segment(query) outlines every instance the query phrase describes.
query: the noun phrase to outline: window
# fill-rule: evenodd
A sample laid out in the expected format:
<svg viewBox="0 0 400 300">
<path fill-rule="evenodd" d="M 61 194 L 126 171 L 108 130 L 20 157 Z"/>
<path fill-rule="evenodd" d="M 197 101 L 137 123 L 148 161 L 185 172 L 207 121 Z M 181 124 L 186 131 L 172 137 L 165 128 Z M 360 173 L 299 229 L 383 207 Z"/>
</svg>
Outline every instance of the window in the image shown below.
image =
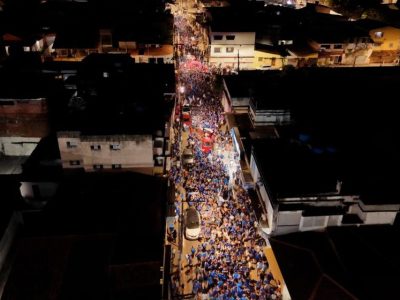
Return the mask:
<svg viewBox="0 0 400 300">
<path fill-rule="evenodd" d="M 77 142 L 73 141 L 67 141 L 66 144 L 67 144 L 67 148 L 76 148 L 77 146 Z"/>
<path fill-rule="evenodd" d="M 263 60 L 263 57 L 259 57 L 258 60 L 260 62 L 264 61 Z"/>
<path fill-rule="evenodd" d="M 235 35 L 227 35 L 226 38 L 226 40 L 235 40 Z"/>
<path fill-rule="evenodd" d="M 103 78 L 108 78 L 109 77 L 109 73 L 107 72 L 103 72 Z"/>
<path fill-rule="evenodd" d="M 234 47 L 226 47 L 226 52 L 229 53 L 233 53 L 234 51 Z"/>
<path fill-rule="evenodd" d="M 154 141 L 154 148 L 162 148 L 163 146 L 163 140 L 160 140 L 158 139 Z"/>
<path fill-rule="evenodd" d="M 328 44 L 321 44 L 321 48 L 324 49 L 330 49 L 330 45 Z"/>
<path fill-rule="evenodd" d="M 343 47 L 343 45 L 339 44 L 335 44 L 334 47 L 334 49 L 342 49 Z"/>
<path fill-rule="evenodd" d="M 375 38 L 383 38 L 384 34 L 384 33 L 379 31 L 374 33 Z"/>
<path fill-rule="evenodd" d="M 120 164 L 112 164 L 112 169 L 121 169 L 122 167 L 122 165 Z"/>
<path fill-rule="evenodd" d="M 219 47 L 215 47 L 214 49 L 214 53 L 221 53 L 221 48 Z"/>
<path fill-rule="evenodd" d="M 78 160 L 72 160 L 70 161 L 69 162 L 70 166 L 79 166 L 80 165 L 80 161 Z"/>
<path fill-rule="evenodd" d="M 121 145 L 118 143 L 112 143 L 114 144 L 110 144 L 110 150 L 115 150 L 113 151 L 121 150 Z"/>
<path fill-rule="evenodd" d="M 164 157 L 156 157 L 155 160 L 155 166 L 159 167 L 164 166 Z"/>
<path fill-rule="evenodd" d="M 101 150 L 101 146 L 97 144 L 93 145 L 90 146 L 90 147 L 92 151 L 97 151 Z"/>
<path fill-rule="evenodd" d="M 214 40 L 222 40 L 223 38 L 223 36 L 221 35 L 214 35 Z"/>
<path fill-rule="evenodd" d="M 101 164 L 94 164 L 93 167 L 94 170 L 102 170 L 103 169 L 103 165 Z"/>
<path fill-rule="evenodd" d="M 271 66 L 275 66 L 276 62 L 276 58 L 271 58 Z"/>
</svg>

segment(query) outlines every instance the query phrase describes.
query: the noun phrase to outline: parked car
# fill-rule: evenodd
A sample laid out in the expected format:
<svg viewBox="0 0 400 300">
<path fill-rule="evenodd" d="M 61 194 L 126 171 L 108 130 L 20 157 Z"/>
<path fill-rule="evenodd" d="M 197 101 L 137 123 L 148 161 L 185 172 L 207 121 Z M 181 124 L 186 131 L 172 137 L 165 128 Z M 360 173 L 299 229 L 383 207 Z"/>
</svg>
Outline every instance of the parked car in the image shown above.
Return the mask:
<svg viewBox="0 0 400 300">
<path fill-rule="evenodd" d="M 199 212 L 193 207 L 189 207 L 185 212 L 184 217 L 185 235 L 186 239 L 191 240 L 195 240 L 199 238 L 201 230 L 201 217 Z"/>
<path fill-rule="evenodd" d="M 186 168 L 191 167 L 194 163 L 194 154 L 192 149 L 188 148 L 187 148 L 183 151 L 182 158 L 182 164 L 184 168 Z"/>
</svg>

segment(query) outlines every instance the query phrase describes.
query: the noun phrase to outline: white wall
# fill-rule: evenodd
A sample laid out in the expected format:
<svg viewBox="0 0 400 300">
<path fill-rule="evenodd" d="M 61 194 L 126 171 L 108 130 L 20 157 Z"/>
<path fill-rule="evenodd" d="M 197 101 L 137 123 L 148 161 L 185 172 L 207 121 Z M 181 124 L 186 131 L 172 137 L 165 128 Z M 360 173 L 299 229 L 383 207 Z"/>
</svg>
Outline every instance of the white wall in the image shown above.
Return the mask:
<svg viewBox="0 0 400 300">
<path fill-rule="evenodd" d="M 304 231 L 321 229 L 327 227 L 328 221 L 329 216 L 311 216 L 309 217 L 302 217 L 300 223 L 300 231 Z"/>
<path fill-rule="evenodd" d="M 33 151 L 35 149 L 41 138 L 21 137 L 0 137 L 0 152 L 5 155 L 8 156 L 29 156 Z"/>
<path fill-rule="evenodd" d="M 22 197 L 27 198 L 32 198 L 34 197 L 32 185 L 36 185 L 39 187 L 40 195 L 43 197 L 50 197 L 54 196 L 58 187 L 58 184 L 53 182 L 21 182 L 20 190 Z"/>
<path fill-rule="evenodd" d="M 211 32 L 210 35 L 210 64 L 217 65 L 237 67 L 238 61 L 238 57 L 240 62 L 240 68 L 252 68 L 253 61 L 254 57 L 255 47 L 255 32 Z M 223 36 L 222 40 L 215 40 L 214 37 L 215 35 L 219 35 Z M 226 37 L 228 35 L 236 36 L 234 40 L 227 40 Z M 233 52 L 227 52 L 227 47 L 233 48 Z M 220 48 L 220 52 L 215 52 L 215 48 Z"/>
<path fill-rule="evenodd" d="M 393 224 L 395 220 L 397 213 L 398 212 L 367 212 L 369 213 L 365 213 L 365 219 L 364 223 L 365 225 L 372 224 Z"/>
<path fill-rule="evenodd" d="M 97 136 L 73 137 L 59 136 L 58 140 L 62 160 L 64 168 L 72 168 L 83 167 L 88 171 L 93 171 L 93 165 L 103 165 L 103 169 L 111 168 L 113 164 L 121 164 L 122 168 L 151 168 L 154 166 L 153 155 L 153 141 L 151 135 L 124 135 L 122 136 Z M 81 166 L 71 166 L 69 162 L 72 160 L 81 160 Z M 120 150 L 111 150 L 110 145 L 114 143 L 120 144 Z M 76 143 L 78 147 L 72 148 L 67 148 L 68 141 Z M 100 145 L 100 150 L 92 150 L 91 145 Z"/>
</svg>

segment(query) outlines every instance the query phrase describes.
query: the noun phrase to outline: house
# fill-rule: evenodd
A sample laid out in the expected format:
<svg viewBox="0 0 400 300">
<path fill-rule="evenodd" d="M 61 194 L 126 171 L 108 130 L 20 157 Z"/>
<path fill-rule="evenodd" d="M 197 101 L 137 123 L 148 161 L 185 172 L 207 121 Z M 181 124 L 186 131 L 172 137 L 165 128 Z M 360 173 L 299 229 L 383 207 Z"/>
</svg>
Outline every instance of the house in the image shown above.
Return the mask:
<svg viewBox="0 0 400 300">
<path fill-rule="evenodd" d="M 99 33 L 96 28 L 84 27 L 76 25 L 74 26 L 65 27 L 55 32 L 55 37 L 54 42 L 51 47 L 53 51 L 51 54 L 54 60 L 80 61 L 88 55 L 92 53 L 99 53 Z"/>
<path fill-rule="evenodd" d="M 399 246 L 392 241 L 393 237 L 399 235 L 399 226 L 366 226 L 330 227 L 323 231 L 315 232 L 301 232 L 280 236 L 271 237 L 270 242 L 280 266 L 286 282 L 290 288 L 290 292 L 293 299 L 305 300 L 310 298 L 331 300 L 342 299 L 390 299 L 397 294 L 397 283 L 400 276 L 398 268 L 399 262 L 398 256 Z M 369 262 L 378 262 L 380 272 L 388 275 L 384 276 L 377 275 L 376 269 L 372 271 Z"/>
<path fill-rule="evenodd" d="M 251 19 L 252 12 L 249 10 L 238 9 L 237 7 L 225 8 L 209 8 L 208 12 L 210 16 L 209 35 L 209 63 L 214 66 L 235 70 L 249 69 L 253 68 L 255 41 L 255 28 Z"/>
<path fill-rule="evenodd" d="M 400 28 L 395 27 L 384 24 L 380 22 L 372 21 L 360 21 L 359 25 L 369 31 L 370 38 L 373 40 L 374 44 L 370 58 L 370 65 L 399 65 L 400 47 Z"/>
<path fill-rule="evenodd" d="M 249 71 L 243 71 L 236 75 L 232 75 L 224 76 L 224 90 L 222 102 L 226 112 L 248 113 L 252 122 L 253 127 L 273 125 L 284 125 L 291 123 L 290 102 L 290 98 L 278 98 L 276 97 L 285 87 L 287 83 L 285 80 L 281 80 L 281 74 L 277 71 L 273 72 Z"/>
<path fill-rule="evenodd" d="M 173 65 L 163 64 L 134 64 L 129 55 L 113 54 L 98 54 L 91 55 L 84 59 L 82 69 L 78 74 L 80 83 L 77 93 L 70 101 L 71 110 L 65 112 L 57 135 L 63 169 L 83 169 L 87 171 L 112 171 L 131 170 L 147 174 L 163 174 L 168 170 L 170 150 L 169 140 L 170 126 L 173 104 L 171 97 L 175 90 Z"/>
<path fill-rule="evenodd" d="M 0 39 L 1 44 L 0 45 L 2 47 L 4 47 L 5 54 L 8 56 L 14 53 L 19 51 L 28 52 L 38 52 L 42 51 L 45 45 L 45 41 L 42 35 L 34 34 L 26 35 L 22 35 L 16 34 L 9 32 L 4 33 Z"/>
<path fill-rule="evenodd" d="M 154 15 L 146 14 L 139 16 L 128 24 L 127 23 L 116 27 L 113 33 L 114 45 L 114 52 L 129 53 L 136 63 L 173 63 L 174 55 L 173 42 L 172 38 L 173 32 L 173 21 L 172 16 L 163 14 L 161 15 Z"/>
<path fill-rule="evenodd" d="M 287 58 L 290 54 L 284 49 L 280 49 L 280 48 L 267 45 L 259 44 L 256 43 L 255 48 L 255 53 L 253 67 L 254 69 L 267 70 L 282 69 L 287 63 Z"/>
<path fill-rule="evenodd" d="M 340 17 L 325 15 L 321 15 L 315 24 L 314 24 L 308 37 L 309 39 L 309 45 L 316 51 L 318 51 L 318 66 L 333 65 L 347 65 L 351 66 L 362 65 L 368 65 L 374 42 L 369 36 L 368 32 L 357 27 L 354 23 L 344 20 Z"/>
<path fill-rule="evenodd" d="M 387 182 L 385 185 L 377 184 L 376 180 L 370 184 L 366 184 L 367 178 L 357 189 L 347 168 L 351 168 L 353 164 L 343 161 L 343 154 L 338 153 L 338 149 L 311 144 L 300 136 L 298 140 L 260 140 L 253 143 L 250 165 L 251 172 L 256 184 L 256 189 L 266 208 L 268 224 L 264 229 L 266 233 L 276 235 L 299 231 L 317 230 L 332 226 L 344 226 L 352 224 L 366 225 L 387 224 L 393 225 L 400 208 L 400 204 L 396 201 L 392 201 L 390 196 L 383 193 L 379 199 L 375 198 L 376 188 L 381 192 L 391 186 Z M 369 187 L 374 187 L 375 194 Z M 354 161 L 353 157 L 350 161 Z"/>
</svg>

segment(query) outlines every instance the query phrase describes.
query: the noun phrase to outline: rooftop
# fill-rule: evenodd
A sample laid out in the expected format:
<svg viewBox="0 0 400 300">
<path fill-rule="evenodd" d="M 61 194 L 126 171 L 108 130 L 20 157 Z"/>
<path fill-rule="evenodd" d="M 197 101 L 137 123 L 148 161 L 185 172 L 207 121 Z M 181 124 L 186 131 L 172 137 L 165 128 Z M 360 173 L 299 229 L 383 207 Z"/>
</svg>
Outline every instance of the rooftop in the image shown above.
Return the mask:
<svg viewBox="0 0 400 300">
<path fill-rule="evenodd" d="M 78 96 L 70 100 L 69 105 L 65 109 L 63 119 L 59 127 L 59 131 L 80 131 L 84 134 L 90 135 L 97 134 L 151 134 L 158 130 L 163 130 L 166 119 L 170 113 L 173 103 L 167 100 L 164 94 L 174 93 L 174 83 L 175 77 L 174 66 L 169 64 L 134 64 L 129 55 L 96 54 L 90 55 L 83 60 L 81 68 L 78 72 Z"/>
<path fill-rule="evenodd" d="M 325 232 L 307 232 L 297 233 L 271 238 L 271 244 L 280 266 L 291 295 L 295 299 L 389 299 L 397 296 L 397 283 L 400 278 L 400 261 L 398 255 L 399 247 L 393 244 L 393 237 L 399 235 L 399 228 L 394 226 L 363 226 L 359 227 L 329 227 Z"/>
<path fill-rule="evenodd" d="M 242 71 L 237 75 L 232 75 L 224 76 L 224 80 L 229 93 L 232 98 L 251 98 L 255 107 L 258 109 L 286 109 L 290 107 L 292 99 L 286 95 L 287 86 L 290 84 L 289 78 L 284 77 L 280 71 L 274 71 L 270 70 L 268 71 Z"/>
<path fill-rule="evenodd" d="M 253 152 L 260 172 L 265 184 L 277 199 L 288 197 L 315 196 L 322 194 L 335 194 L 337 182 L 339 178 L 339 161 L 336 153 L 332 153 L 325 149 L 314 147 L 300 141 L 274 140 L 261 140 L 253 142 Z"/>
</svg>

